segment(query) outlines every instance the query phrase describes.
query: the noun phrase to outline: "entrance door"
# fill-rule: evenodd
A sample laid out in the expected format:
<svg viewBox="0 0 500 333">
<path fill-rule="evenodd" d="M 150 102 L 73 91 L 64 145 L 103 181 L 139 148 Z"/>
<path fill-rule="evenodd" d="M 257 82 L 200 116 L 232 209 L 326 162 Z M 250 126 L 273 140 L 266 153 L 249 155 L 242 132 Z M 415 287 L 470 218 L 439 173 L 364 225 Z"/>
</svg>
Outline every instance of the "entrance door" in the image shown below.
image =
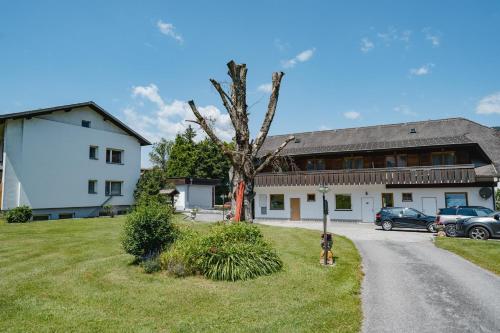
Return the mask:
<svg viewBox="0 0 500 333">
<path fill-rule="evenodd" d="M 435 216 L 437 212 L 437 199 L 434 197 L 423 197 L 422 200 L 422 212 L 427 215 L 431 216 Z"/>
<path fill-rule="evenodd" d="M 374 201 L 373 197 L 363 197 L 362 199 L 361 197 L 362 211 L 362 221 L 365 222 L 373 223 L 375 221 L 374 210 Z"/>
<path fill-rule="evenodd" d="M 300 214 L 300 198 L 290 198 L 290 220 L 294 221 L 298 221 L 301 219 Z"/>
</svg>

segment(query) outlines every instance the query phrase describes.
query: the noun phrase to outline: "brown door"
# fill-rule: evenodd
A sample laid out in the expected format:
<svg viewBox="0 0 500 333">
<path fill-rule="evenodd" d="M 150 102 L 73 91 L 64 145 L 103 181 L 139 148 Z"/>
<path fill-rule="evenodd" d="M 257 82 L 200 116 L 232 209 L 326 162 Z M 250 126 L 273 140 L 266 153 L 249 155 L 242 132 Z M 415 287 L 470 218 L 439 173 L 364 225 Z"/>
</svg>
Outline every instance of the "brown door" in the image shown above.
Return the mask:
<svg viewBox="0 0 500 333">
<path fill-rule="evenodd" d="M 300 198 L 290 198 L 290 220 L 295 221 L 299 221 L 300 219 Z"/>
</svg>

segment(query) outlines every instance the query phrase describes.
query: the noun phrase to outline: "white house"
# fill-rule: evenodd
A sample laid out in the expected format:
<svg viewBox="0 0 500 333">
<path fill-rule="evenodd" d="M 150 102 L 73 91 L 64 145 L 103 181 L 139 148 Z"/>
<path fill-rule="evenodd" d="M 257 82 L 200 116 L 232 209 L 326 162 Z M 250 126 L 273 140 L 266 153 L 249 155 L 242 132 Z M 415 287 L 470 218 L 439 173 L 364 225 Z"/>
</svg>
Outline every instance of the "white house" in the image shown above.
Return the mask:
<svg viewBox="0 0 500 333">
<path fill-rule="evenodd" d="M 322 200 L 318 189 L 321 184 L 329 187 L 326 197 L 329 207 L 329 220 L 373 222 L 377 211 L 384 207 L 410 207 L 434 216 L 439 208 L 460 205 L 475 205 L 495 208 L 493 191 L 498 182 L 500 166 L 500 131 L 463 118 L 448 119 L 293 134 L 296 140 L 290 142 L 281 155 L 286 156 L 279 167 L 270 168 L 255 178 L 254 218 L 269 220 L 320 220 L 322 216 Z M 260 154 L 274 150 L 290 135 L 268 136 Z"/>
<path fill-rule="evenodd" d="M 9 114 L 0 115 L 0 147 L 2 147 L 1 198 L 1 210 L 8 210 L 21 205 L 27 205 L 33 209 L 34 219 L 52 219 L 74 217 L 86 217 L 98 215 L 104 205 L 112 205 L 119 212 L 133 204 L 133 193 L 140 174 L 141 147 L 151 143 L 93 102 L 81 103 Z"/>
<path fill-rule="evenodd" d="M 214 179 L 205 179 L 197 178 L 181 177 L 179 178 L 169 178 L 169 182 L 173 184 L 178 192 L 175 202 L 175 208 L 182 211 L 195 208 L 202 209 L 210 209 L 214 208 L 215 198 L 215 186 L 220 185 L 220 180 Z"/>
</svg>

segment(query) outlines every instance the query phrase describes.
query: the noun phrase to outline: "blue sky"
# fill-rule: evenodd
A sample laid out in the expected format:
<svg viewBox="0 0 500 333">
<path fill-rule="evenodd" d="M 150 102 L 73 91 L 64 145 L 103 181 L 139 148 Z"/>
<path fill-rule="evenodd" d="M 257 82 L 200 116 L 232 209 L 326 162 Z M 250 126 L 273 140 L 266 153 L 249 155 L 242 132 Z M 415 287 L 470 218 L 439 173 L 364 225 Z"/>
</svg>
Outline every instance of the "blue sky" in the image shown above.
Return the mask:
<svg viewBox="0 0 500 333">
<path fill-rule="evenodd" d="M 271 130 L 272 134 L 462 116 L 487 125 L 500 125 L 500 1 L 238 1 L 227 1 L 23 1 L 1 1 L 0 6 L 0 113 L 4 113 L 90 100 L 94 101 L 153 140 L 163 136 L 170 138 L 185 127 L 191 115 L 184 102 L 193 98 L 204 112 L 217 120 L 217 131 L 227 139 L 231 134 L 229 122 L 217 95 L 207 79 L 227 80 L 225 63 L 231 59 L 248 65 L 248 92 L 253 134 L 260 125 L 267 103 L 266 87 L 273 71 L 285 71 L 277 114 Z"/>
</svg>

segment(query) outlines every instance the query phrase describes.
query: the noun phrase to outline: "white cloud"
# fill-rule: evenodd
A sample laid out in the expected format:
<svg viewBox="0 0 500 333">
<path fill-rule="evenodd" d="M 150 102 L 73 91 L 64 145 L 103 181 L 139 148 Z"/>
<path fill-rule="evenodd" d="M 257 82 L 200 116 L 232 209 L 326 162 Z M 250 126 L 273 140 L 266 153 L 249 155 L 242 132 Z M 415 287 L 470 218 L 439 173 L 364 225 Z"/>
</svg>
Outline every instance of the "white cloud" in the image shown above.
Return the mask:
<svg viewBox="0 0 500 333">
<path fill-rule="evenodd" d="M 360 118 L 361 114 L 359 112 L 353 111 L 348 111 L 343 114 L 345 118 L 353 120 Z"/>
<path fill-rule="evenodd" d="M 411 30 L 403 30 L 401 31 L 393 27 L 389 27 L 386 32 L 378 32 L 376 36 L 381 40 L 388 46 L 392 43 L 395 42 L 402 42 L 409 45 L 412 32 Z"/>
<path fill-rule="evenodd" d="M 182 44 L 184 40 L 183 41 L 183 37 L 180 34 L 176 32 L 176 30 L 175 26 L 171 23 L 164 22 L 160 19 L 157 23 L 158 28 L 161 33 L 174 39 L 178 42 Z"/>
<path fill-rule="evenodd" d="M 277 37 L 274 41 L 274 45 L 278 50 L 283 52 L 283 51 L 287 50 L 290 46 L 289 43 L 285 42 L 284 42 L 278 38 Z"/>
<path fill-rule="evenodd" d="M 262 84 L 258 86 L 257 90 L 261 92 L 267 93 L 271 93 L 272 89 L 272 84 L 270 83 L 265 83 L 267 84 Z"/>
<path fill-rule="evenodd" d="M 500 114 L 500 92 L 497 92 L 490 95 L 486 96 L 480 100 L 476 108 L 476 113 L 479 114 L 489 115 L 494 114 Z"/>
<path fill-rule="evenodd" d="M 394 109 L 393 110 L 398 113 L 400 113 L 404 115 L 411 116 L 416 116 L 418 115 L 416 112 L 412 111 L 410 107 L 406 105 L 401 105 L 394 107 Z"/>
<path fill-rule="evenodd" d="M 441 34 L 438 32 L 433 32 L 433 30 L 431 28 L 427 27 L 428 28 L 424 28 L 422 31 L 425 35 L 425 39 L 429 41 L 430 41 L 434 48 L 435 47 L 439 47 L 441 42 Z"/>
<path fill-rule="evenodd" d="M 177 134 L 182 132 L 190 125 L 197 127 L 196 125 L 185 120 L 194 120 L 194 116 L 186 101 L 174 100 L 170 103 L 165 102 L 159 93 L 158 87 L 154 84 L 146 86 L 137 86 L 132 88 L 132 96 L 141 99 L 138 103 L 137 107 L 130 107 L 123 110 L 126 122 L 132 127 L 152 141 L 157 141 L 162 137 L 169 139 L 173 139 Z M 200 112 L 212 125 L 216 134 L 223 140 L 230 141 L 234 135 L 234 130 L 229 115 L 221 112 L 218 108 L 212 105 L 197 107 Z M 146 112 L 142 101 L 152 103 L 154 107 L 152 111 Z M 203 131 L 199 128 L 196 140 L 202 140 L 205 136 Z"/>
<path fill-rule="evenodd" d="M 430 63 L 421 66 L 417 68 L 414 68 L 410 69 L 410 75 L 419 76 L 430 74 L 431 72 L 432 67 L 434 67 L 434 64 Z"/>
<path fill-rule="evenodd" d="M 282 61 L 282 66 L 285 68 L 290 68 L 294 67 L 297 63 L 301 62 L 305 62 L 311 59 L 314 54 L 315 50 L 315 47 L 311 49 L 305 50 L 296 55 L 294 58 Z"/>
<path fill-rule="evenodd" d="M 374 44 L 370 39 L 366 38 L 362 38 L 361 40 L 361 44 L 360 49 L 362 52 L 366 53 L 370 51 L 374 48 L 375 45 Z"/>
</svg>

